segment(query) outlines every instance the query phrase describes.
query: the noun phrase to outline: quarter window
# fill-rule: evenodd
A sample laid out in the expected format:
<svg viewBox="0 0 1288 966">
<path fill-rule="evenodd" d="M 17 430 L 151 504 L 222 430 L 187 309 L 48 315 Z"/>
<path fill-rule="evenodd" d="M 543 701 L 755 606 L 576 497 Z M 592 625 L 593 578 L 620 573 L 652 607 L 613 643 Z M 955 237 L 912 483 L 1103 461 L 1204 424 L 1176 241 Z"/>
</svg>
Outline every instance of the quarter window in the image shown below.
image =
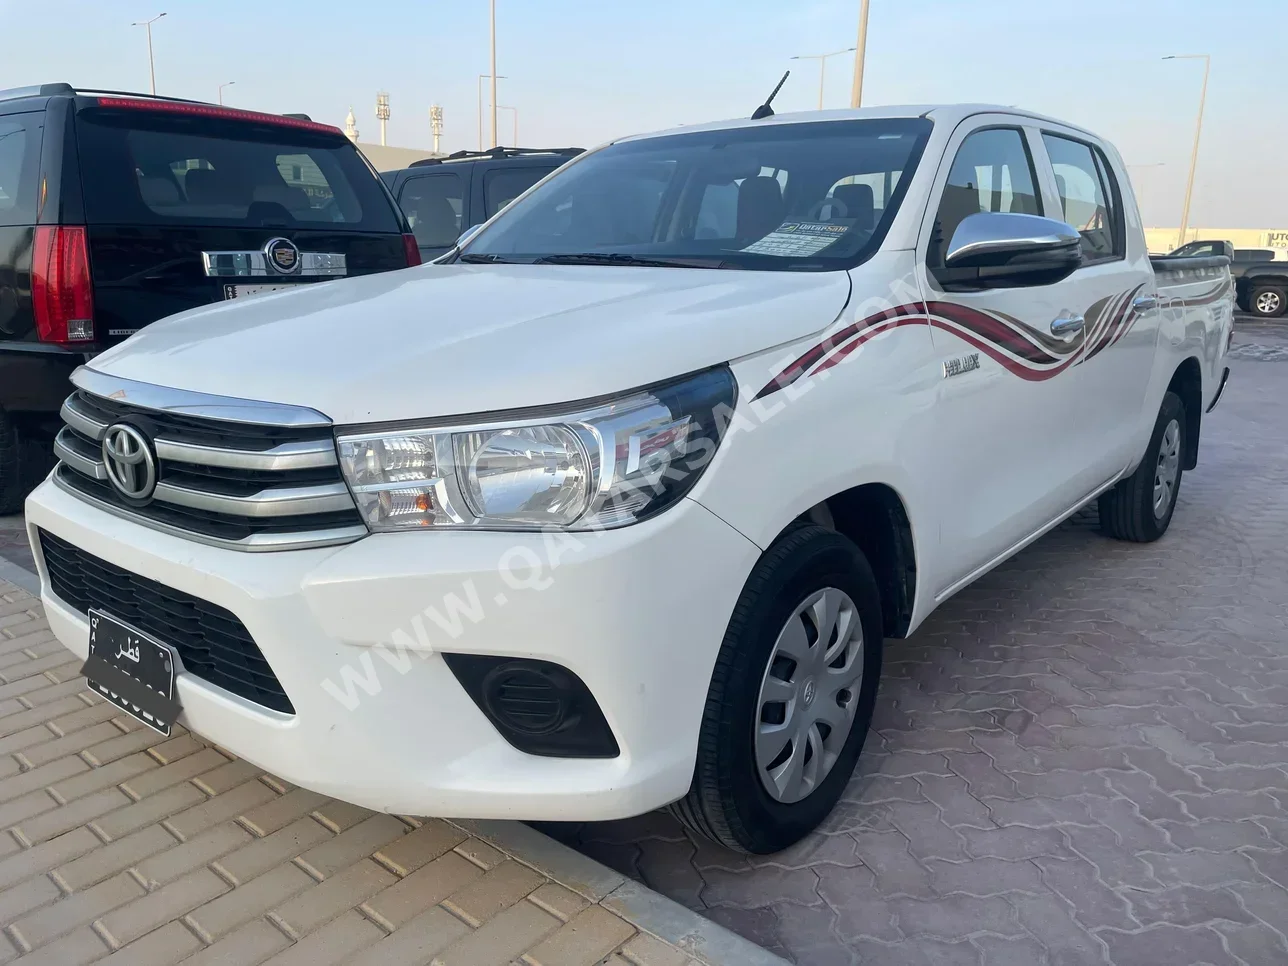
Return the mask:
<svg viewBox="0 0 1288 966">
<path fill-rule="evenodd" d="M 403 186 L 398 200 L 411 225 L 419 247 L 446 248 L 452 245 L 460 234 L 464 200 L 464 183 L 458 174 L 451 172 L 409 179 Z"/>
<path fill-rule="evenodd" d="M 546 175 L 552 169 L 531 167 L 515 168 L 507 167 L 487 171 L 484 178 L 484 193 L 486 217 L 491 217 Z"/>
<path fill-rule="evenodd" d="M 29 225 L 34 223 L 37 194 L 36 160 L 41 142 L 38 115 L 26 114 L 22 115 L 0 116 L 0 225 Z"/>
<path fill-rule="evenodd" d="M 956 229 L 967 216 L 982 212 L 1018 213 L 1040 215 L 1042 211 L 1031 158 L 1021 130 L 1011 128 L 991 128 L 974 132 L 963 141 L 954 160 L 943 192 L 927 257 L 929 266 L 942 268 L 944 255 Z"/>
<path fill-rule="evenodd" d="M 1086 143 L 1051 134 L 1043 134 L 1043 141 L 1052 164 L 1065 221 L 1078 230 L 1081 236 L 1084 261 L 1088 262 L 1119 257 L 1124 254 L 1110 172 L 1100 152 Z"/>
</svg>

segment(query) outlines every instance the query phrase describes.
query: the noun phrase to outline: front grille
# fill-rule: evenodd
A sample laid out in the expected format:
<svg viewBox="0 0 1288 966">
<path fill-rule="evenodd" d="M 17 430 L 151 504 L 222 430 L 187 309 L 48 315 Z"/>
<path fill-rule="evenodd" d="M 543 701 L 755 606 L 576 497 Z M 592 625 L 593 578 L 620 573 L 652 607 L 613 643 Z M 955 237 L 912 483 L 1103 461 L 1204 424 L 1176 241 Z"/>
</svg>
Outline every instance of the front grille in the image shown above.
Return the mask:
<svg viewBox="0 0 1288 966">
<path fill-rule="evenodd" d="M 250 701 L 276 711 L 294 714 L 294 707 L 248 630 L 234 614 L 220 607 L 128 571 L 92 555 L 47 532 L 40 531 L 40 543 L 53 594 L 69 606 L 86 616 L 90 608 L 98 609 L 175 648 L 185 671 Z"/>
<path fill-rule="evenodd" d="M 61 410 L 65 425 L 54 442 L 60 463 L 54 479 L 69 491 L 104 508 L 162 529 L 239 550 L 280 550 L 348 543 L 367 532 L 341 475 L 329 424 L 279 425 L 212 418 L 122 402 L 78 388 Z M 127 499 L 110 482 L 103 454 L 103 439 L 109 427 L 119 422 L 132 426 L 151 441 L 157 472 L 156 490 L 146 502 Z"/>
</svg>

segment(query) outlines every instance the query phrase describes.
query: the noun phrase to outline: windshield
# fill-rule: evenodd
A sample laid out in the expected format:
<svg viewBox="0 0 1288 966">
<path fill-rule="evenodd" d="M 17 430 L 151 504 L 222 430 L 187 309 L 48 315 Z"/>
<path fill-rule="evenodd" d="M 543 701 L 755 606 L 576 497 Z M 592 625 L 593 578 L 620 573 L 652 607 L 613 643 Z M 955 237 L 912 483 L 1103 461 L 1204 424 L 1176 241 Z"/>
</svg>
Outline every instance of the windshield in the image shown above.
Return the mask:
<svg viewBox="0 0 1288 966">
<path fill-rule="evenodd" d="M 617 143 L 582 157 L 507 210 L 463 249 L 462 261 L 672 264 L 762 270 L 833 270 L 854 266 L 877 249 L 905 192 L 932 125 L 927 119 L 914 118 L 777 124 L 678 134 Z"/>
</svg>

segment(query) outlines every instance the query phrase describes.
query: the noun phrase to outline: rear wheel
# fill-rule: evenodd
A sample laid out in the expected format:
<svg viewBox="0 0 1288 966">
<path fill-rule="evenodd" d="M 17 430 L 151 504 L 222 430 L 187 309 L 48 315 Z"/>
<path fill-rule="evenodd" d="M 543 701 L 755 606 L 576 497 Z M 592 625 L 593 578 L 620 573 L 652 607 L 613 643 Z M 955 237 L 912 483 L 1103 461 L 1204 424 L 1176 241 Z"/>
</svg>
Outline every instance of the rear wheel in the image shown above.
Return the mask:
<svg viewBox="0 0 1288 966">
<path fill-rule="evenodd" d="M 861 551 L 848 538 L 820 526 L 804 525 L 789 532 L 764 553 L 747 582 L 733 614 L 716 663 L 701 726 L 694 780 L 688 795 L 670 808 L 691 829 L 734 850 L 763 854 L 783 850 L 816 828 L 832 810 L 853 772 L 869 728 L 880 675 L 882 652 L 882 617 L 875 577 Z"/>
<path fill-rule="evenodd" d="M 1101 530 L 1114 538 L 1136 542 L 1151 542 L 1160 538 L 1167 530 L 1175 508 L 1185 460 L 1186 416 L 1183 404 L 1175 393 L 1168 392 L 1164 398 L 1146 454 L 1136 471 L 1098 499 Z"/>
<path fill-rule="evenodd" d="M 1283 315 L 1288 309 L 1288 292 L 1283 288 L 1276 286 L 1258 286 L 1252 290 L 1249 299 L 1250 311 L 1255 315 L 1265 318 L 1276 318 Z"/>
</svg>

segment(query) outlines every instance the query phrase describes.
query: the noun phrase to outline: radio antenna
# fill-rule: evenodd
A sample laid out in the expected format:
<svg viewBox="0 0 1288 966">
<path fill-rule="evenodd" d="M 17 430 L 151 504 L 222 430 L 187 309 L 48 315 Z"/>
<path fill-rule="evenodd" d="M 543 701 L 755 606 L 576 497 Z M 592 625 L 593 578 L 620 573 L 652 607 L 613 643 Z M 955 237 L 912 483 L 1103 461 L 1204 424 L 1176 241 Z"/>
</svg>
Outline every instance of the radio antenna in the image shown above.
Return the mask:
<svg viewBox="0 0 1288 966">
<path fill-rule="evenodd" d="M 786 71 L 783 76 L 764 103 L 757 108 L 751 116 L 751 119 L 757 120 L 773 116 L 775 113 L 771 105 L 773 100 L 789 76 L 791 71 Z"/>
</svg>

